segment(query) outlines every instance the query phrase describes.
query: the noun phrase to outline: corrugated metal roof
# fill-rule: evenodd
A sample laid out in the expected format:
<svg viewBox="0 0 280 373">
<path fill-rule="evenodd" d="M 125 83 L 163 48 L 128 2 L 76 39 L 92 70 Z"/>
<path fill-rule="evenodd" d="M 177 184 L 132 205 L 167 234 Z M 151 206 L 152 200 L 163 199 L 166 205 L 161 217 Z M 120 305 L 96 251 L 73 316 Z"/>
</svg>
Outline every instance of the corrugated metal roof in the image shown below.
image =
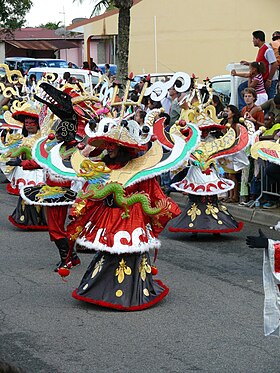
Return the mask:
<svg viewBox="0 0 280 373">
<path fill-rule="evenodd" d="M 64 39 L 64 36 L 60 36 L 62 35 L 57 32 L 57 30 L 52 30 L 44 28 L 38 28 L 26 27 L 28 28 L 23 28 L 16 30 L 13 32 L 13 36 L 10 40 L 24 40 L 41 39 Z M 67 36 L 67 39 L 78 39 L 78 40 L 83 38 L 82 35 L 76 35 L 74 36 Z M 9 38 L 3 38 L 9 41 Z M 2 36 L 1 39 L 3 40 Z"/>
<path fill-rule="evenodd" d="M 6 44 L 7 43 L 17 48 L 36 50 L 51 50 L 66 49 L 77 48 L 79 47 L 79 43 L 65 40 L 48 40 L 50 41 L 44 40 L 30 40 L 22 41 L 24 40 L 19 41 L 13 40 L 6 40 Z"/>
</svg>

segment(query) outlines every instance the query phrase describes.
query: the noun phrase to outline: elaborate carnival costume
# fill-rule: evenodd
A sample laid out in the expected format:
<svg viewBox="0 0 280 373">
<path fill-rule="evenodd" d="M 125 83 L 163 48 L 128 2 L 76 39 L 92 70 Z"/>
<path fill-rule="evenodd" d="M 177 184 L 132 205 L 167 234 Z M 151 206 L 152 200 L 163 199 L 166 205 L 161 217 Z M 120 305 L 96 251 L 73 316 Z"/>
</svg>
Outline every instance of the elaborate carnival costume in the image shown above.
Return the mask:
<svg viewBox="0 0 280 373">
<path fill-rule="evenodd" d="M 2 170 L 7 178 L 10 182 L 7 186 L 8 193 L 18 195 L 20 188 L 26 185 L 36 185 L 41 182 L 43 177 L 42 170 L 28 171 L 24 171 L 21 167 L 15 166 L 6 166 L 5 163 L 11 158 L 20 156 L 22 160 L 30 159 L 31 150 L 34 143 L 40 136 L 39 128 L 36 134 L 29 134 L 23 122 L 27 117 L 32 118 L 39 123 L 38 128 L 42 123 L 42 118 L 39 118 L 40 108 L 34 101 L 34 86 L 31 91 L 27 89 L 26 80 L 18 70 L 14 70 L 10 71 L 8 65 L 0 64 L 1 68 L 4 68 L 8 84 L 0 83 L 0 88 L 4 96 L 10 99 L 10 109 L 4 113 L 4 123 L 1 124 L 1 128 L 7 129 L 11 129 L 15 132 L 7 137 L 6 144 L 0 143 L 1 165 Z"/>
<path fill-rule="evenodd" d="M 269 239 L 259 229 L 259 236 L 247 236 L 246 241 L 247 245 L 252 248 L 263 248 L 263 283 L 265 300 L 264 298 L 264 332 L 265 336 L 275 336 L 279 337 L 280 333 L 280 262 L 280 241 L 276 241 Z"/>
<path fill-rule="evenodd" d="M 1 150 L 2 152 L 1 161 L 6 161 L 4 167 L 6 175 L 10 182 L 7 186 L 7 191 L 12 194 L 18 195 L 23 187 L 29 185 L 39 185 L 44 183 L 44 174 L 42 169 L 34 169 L 31 152 L 33 144 L 41 137 L 39 114 L 40 108 L 32 101 L 28 101 L 22 105 L 21 109 L 16 111 L 12 114 L 5 112 L 5 119 L 12 125 L 21 123 L 22 129 L 22 134 L 9 135 L 8 141 L 4 144 L 1 144 Z M 10 222 L 18 228 L 30 230 L 48 230 L 44 210 L 39 206 L 31 206 L 25 203 L 23 199 L 19 197 L 16 209 L 9 217 Z M 31 129 L 27 129 L 25 121 L 31 122 Z"/>
<path fill-rule="evenodd" d="M 280 336 L 280 241 L 276 241 L 269 239 L 259 229 L 259 236 L 248 236 L 246 240 L 247 245 L 252 248 L 264 248 L 263 257 L 263 283 L 265 300 L 264 301 L 264 332 L 265 336 Z M 265 141 L 256 141 L 255 143 L 251 148 L 251 156 L 256 159 L 260 158 L 264 160 L 272 163 L 280 167 L 280 145 L 278 141 L 276 142 L 264 140 Z"/>
<path fill-rule="evenodd" d="M 73 241 L 92 250 L 94 256 L 79 286 L 73 293 L 73 297 L 79 300 L 114 309 L 131 311 L 144 309 L 150 307 L 167 295 L 168 289 L 161 281 L 153 279 L 149 250 L 159 248 L 160 244 L 158 236 L 168 221 L 180 213 L 178 206 L 164 195 L 154 176 L 179 167 L 198 143 L 199 133 L 194 126 L 190 126 L 190 135 L 186 138 L 179 132 L 174 133 L 175 144 L 171 153 L 164 159 L 161 145 L 153 135 L 153 125 L 156 111 L 149 113 L 150 123 L 146 122 L 142 128 L 133 120 L 123 120 L 125 102 L 123 102 L 120 117 L 116 119 L 101 117 L 93 123 L 89 122 L 85 129 L 89 145 L 109 151 L 110 147 L 116 148 L 118 153 L 115 158 L 108 156 L 94 161 L 85 157 L 77 150 L 73 155 L 71 161 L 78 177 L 83 177 L 87 181 L 74 204 L 71 213 L 73 220 L 68 227 L 69 238 Z M 110 96 L 110 106 L 114 107 L 114 100 Z M 124 159 L 120 156 L 123 152 L 128 158 Z"/>
<path fill-rule="evenodd" d="M 73 251 L 68 255 L 70 249 L 65 226 L 68 211 L 68 207 L 72 205 L 76 196 L 76 189 L 81 188 L 82 184 L 70 177 L 67 172 L 68 168 L 72 169 L 69 160 L 72 154 L 76 149 L 78 142 L 75 138 L 78 131 L 78 117 L 73 108 L 72 97 L 67 93 L 57 89 L 53 86 L 47 83 L 41 83 L 40 87 L 44 92 L 44 98 L 38 96 L 34 96 L 37 100 L 47 105 L 52 112 L 60 119 L 54 125 L 55 136 L 52 132 L 47 136 L 40 138 L 33 148 L 33 156 L 37 163 L 38 167 L 44 168 L 46 175 L 46 185 L 35 187 L 26 187 L 21 192 L 23 199 L 32 205 L 36 205 L 45 206 L 47 217 L 50 238 L 58 248 L 61 261 L 56 265 L 55 272 L 61 267 L 71 267 L 80 263 L 80 260 Z M 58 167 L 63 170 L 58 174 L 56 162 L 60 162 Z M 49 167 L 54 161 L 54 167 Z"/>
<path fill-rule="evenodd" d="M 237 223 L 225 206 L 218 199 L 219 194 L 225 193 L 234 187 L 234 182 L 225 178 L 220 176 L 218 164 L 219 158 L 230 156 L 240 151 L 246 147 L 249 141 L 248 132 L 244 126 L 239 125 L 239 136 L 234 129 L 221 125 L 216 117 L 215 108 L 210 104 L 212 99 L 212 91 L 207 80 L 206 82 L 209 95 L 207 103 L 202 103 L 201 95 L 194 80 L 194 88 L 191 92 L 188 98 L 189 109 L 182 113 L 181 119 L 178 124 L 182 130 L 191 123 L 195 123 L 202 132 L 202 140 L 190 157 L 190 163 L 187 175 L 182 181 L 171 185 L 178 191 L 188 194 L 188 200 L 186 208 L 178 218 L 174 219 L 169 227 L 169 231 L 174 232 L 209 233 L 223 233 L 236 232 L 242 229 L 243 223 Z M 198 101 L 196 104 L 192 104 L 192 100 L 196 94 Z M 219 132 L 219 137 L 215 137 L 217 132 Z"/>
</svg>

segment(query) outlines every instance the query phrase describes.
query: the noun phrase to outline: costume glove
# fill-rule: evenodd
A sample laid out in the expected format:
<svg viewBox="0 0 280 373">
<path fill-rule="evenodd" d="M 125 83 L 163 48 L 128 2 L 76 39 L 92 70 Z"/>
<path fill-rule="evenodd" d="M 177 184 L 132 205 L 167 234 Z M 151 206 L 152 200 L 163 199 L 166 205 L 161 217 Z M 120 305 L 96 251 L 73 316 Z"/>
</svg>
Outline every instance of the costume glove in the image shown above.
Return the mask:
<svg viewBox="0 0 280 373">
<path fill-rule="evenodd" d="M 21 162 L 22 162 L 21 158 L 17 157 L 12 159 L 10 159 L 7 163 L 6 161 L 6 165 L 13 166 L 21 166 Z"/>
<path fill-rule="evenodd" d="M 260 228 L 259 230 L 259 236 L 247 236 L 246 240 L 246 244 L 251 248 L 268 248 L 268 239 L 264 234 Z"/>
</svg>

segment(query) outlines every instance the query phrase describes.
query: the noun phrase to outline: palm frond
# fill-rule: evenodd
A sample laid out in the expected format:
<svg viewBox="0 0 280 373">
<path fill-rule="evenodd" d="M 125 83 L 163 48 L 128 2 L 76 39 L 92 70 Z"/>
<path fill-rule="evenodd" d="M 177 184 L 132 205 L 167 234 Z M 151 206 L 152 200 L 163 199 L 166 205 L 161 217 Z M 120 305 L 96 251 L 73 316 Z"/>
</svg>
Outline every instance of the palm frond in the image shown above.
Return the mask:
<svg viewBox="0 0 280 373">
<path fill-rule="evenodd" d="M 112 5 L 113 1 L 107 0 L 95 0 L 95 4 L 93 10 L 91 14 L 91 18 L 93 16 L 99 15 L 103 13 Z"/>
</svg>

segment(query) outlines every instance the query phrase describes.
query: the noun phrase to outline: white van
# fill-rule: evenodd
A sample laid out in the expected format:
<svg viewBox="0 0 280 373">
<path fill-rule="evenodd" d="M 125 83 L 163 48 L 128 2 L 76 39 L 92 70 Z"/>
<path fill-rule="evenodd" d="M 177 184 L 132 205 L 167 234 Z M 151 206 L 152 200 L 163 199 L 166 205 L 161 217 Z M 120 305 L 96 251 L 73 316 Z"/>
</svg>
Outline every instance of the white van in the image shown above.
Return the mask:
<svg viewBox="0 0 280 373">
<path fill-rule="evenodd" d="M 238 107 L 238 88 L 241 83 L 248 79 L 243 77 L 232 76 L 229 74 L 227 75 L 223 75 L 215 76 L 210 79 L 214 93 L 217 93 L 221 100 L 224 105 L 232 104 Z M 237 63 L 232 63 L 227 65 L 226 70 L 230 72 L 235 69 L 238 72 L 248 72 L 249 70 L 248 66 Z"/>
<path fill-rule="evenodd" d="M 62 80 L 65 72 L 69 72 L 71 77 L 75 78 L 75 79 L 84 84 L 85 88 L 89 88 L 91 83 L 92 86 L 94 86 L 98 83 L 99 79 L 99 74 L 95 72 L 87 70 L 80 69 L 64 68 L 41 67 L 33 67 L 35 68 L 31 68 L 28 72 L 28 79 L 32 73 L 36 76 L 36 80 L 37 82 L 41 79 L 44 74 L 56 74 L 57 76 L 57 80 Z"/>
</svg>

